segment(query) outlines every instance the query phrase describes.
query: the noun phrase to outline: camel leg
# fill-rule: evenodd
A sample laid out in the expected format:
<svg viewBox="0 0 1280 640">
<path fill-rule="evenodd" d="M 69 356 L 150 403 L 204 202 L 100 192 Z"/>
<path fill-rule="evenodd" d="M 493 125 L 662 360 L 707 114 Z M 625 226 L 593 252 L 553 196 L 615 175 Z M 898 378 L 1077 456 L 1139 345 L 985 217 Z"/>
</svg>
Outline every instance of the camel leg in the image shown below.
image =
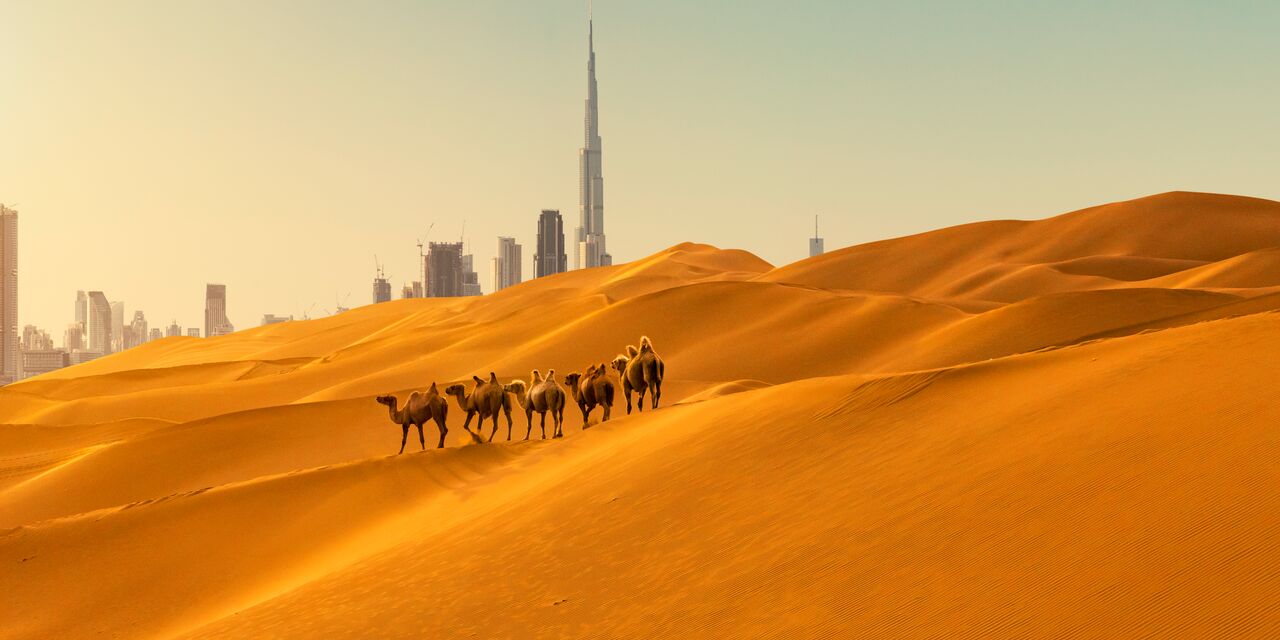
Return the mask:
<svg viewBox="0 0 1280 640">
<path fill-rule="evenodd" d="M 425 439 L 423 431 L 424 424 L 420 422 L 416 424 L 417 429 L 419 433 L 420 439 L 420 443 L 423 451 L 425 451 Z"/>
<path fill-rule="evenodd" d="M 624 383 L 624 393 L 626 400 L 626 406 L 627 414 L 630 415 L 632 410 L 632 390 L 630 386 Z"/>
<path fill-rule="evenodd" d="M 524 440 L 528 440 L 531 436 L 532 422 L 532 413 L 531 409 L 526 411 L 527 425 L 527 432 Z"/>
<path fill-rule="evenodd" d="M 645 397 L 646 389 L 638 389 L 637 392 L 638 392 L 637 407 L 638 411 L 643 412 L 645 401 Z"/>
<path fill-rule="evenodd" d="M 660 395 L 661 395 L 661 383 L 662 382 L 658 381 L 653 384 L 652 408 L 656 410 L 658 408 Z"/>
<path fill-rule="evenodd" d="M 435 417 L 435 421 L 437 424 L 440 435 L 439 443 L 437 448 L 443 448 L 445 445 L 445 440 L 448 430 L 443 421 L 439 417 Z"/>
<path fill-rule="evenodd" d="M 475 412 L 468 411 L 466 419 L 464 423 L 464 430 L 470 432 L 469 425 L 473 418 L 475 414 Z"/>
<path fill-rule="evenodd" d="M 508 435 L 507 440 L 509 443 L 512 439 L 512 417 L 511 412 L 509 407 L 504 407 L 504 411 L 507 423 L 508 423 Z"/>
<path fill-rule="evenodd" d="M 540 417 L 541 439 L 545 440 L 546 438 L 545 424 L 546 416 L 546 411 L 540 412 Z M 553 422 L 554 420 L 554 410 L 553 413 Z M 554 427 L 553 429 L 553 437 L 554 435 Z"/>
<path fill-rule="evenodd" d="M 581 411 L 582 409 L 583 419 L 583 427 L 582 427 L 584 431 L 589 428 L 589 415 L 590 411 L 585 404 L 579 404 Z"/>
<path fill-rule="evenodd" d="M 403 453 L 407 439 L 407 437 L 409 426 L 407 423 L 402 426 L 402 442 L 400 450 L 398 453 L 398 455 Z"/>
<path fill-rule="evenodd" d="M 602 422 L 607 422 L 610 418 L 611 410 L 611 406 L 607 403 L 603 405 L 603 415 Z"/>
<path fill-rule="evenodd" d="M 498 426 L 498 412 L 494 411 L 492 418 L 492 425 L 493 425 L 491 433 L 487 441 L 492 442 L 496 434 Z"/>
</svg>

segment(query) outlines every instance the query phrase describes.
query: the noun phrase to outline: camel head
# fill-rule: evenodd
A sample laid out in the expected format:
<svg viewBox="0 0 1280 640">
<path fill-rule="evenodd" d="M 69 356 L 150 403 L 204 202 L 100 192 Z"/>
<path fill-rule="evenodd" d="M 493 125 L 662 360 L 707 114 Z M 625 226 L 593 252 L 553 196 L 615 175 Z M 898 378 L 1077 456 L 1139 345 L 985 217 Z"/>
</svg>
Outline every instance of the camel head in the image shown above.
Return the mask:
<svg viewBox="0 0 1280 640">
<path fill-rule="evenodd" d="M 464 385 L 460 384 L 454 384 L 447 387 L 445 391 L 446 395 L 452 395 L 461 397 L 465 396 L 465 389 Z"/>
<path fill-rule="evenodd" d="M 381 395 L 376 397 L 376 401 L 381 404 L 387 405 L 389 407 L 394 407 L 397 401 L 394 395 Z"/>
<path fill-rule="evenodd" d="M 629 362 L 629 358 L 625 355 L 619 354 L 611 363 L 611 367 L 619 373 L 619 375 L 623 375 Z"/>
<path fill-rule="evenodd" d="M 571 388 L 577 387 L 578 383 L 581 378 L 581 374 L 574 372 L 565 375 L 564 380 L 565 384 Z"/>
</svg>

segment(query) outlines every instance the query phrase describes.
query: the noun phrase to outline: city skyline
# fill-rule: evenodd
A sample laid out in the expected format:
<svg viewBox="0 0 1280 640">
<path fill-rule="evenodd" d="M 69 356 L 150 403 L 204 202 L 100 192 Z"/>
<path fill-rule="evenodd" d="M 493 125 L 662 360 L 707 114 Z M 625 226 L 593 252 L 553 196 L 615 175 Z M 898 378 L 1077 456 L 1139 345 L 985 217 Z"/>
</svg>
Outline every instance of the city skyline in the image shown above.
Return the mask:
<svg viewBox="0 0 1280 640">
<path fill-rule="evenodd" d="M 419 271 L 414 241 L 434 222 L 433 239 L 456 238 L 466 219 L 468 241 L 480 248 L 509 235 L 532 247 L 528 212 L 544 207 L 570 212 L 579 199 L 578 152 L 583 140 L 582 44 L 589 31 L 582 3 L 414 3 L 371 12 L 337 3 L 68 4 L 55 1 L 0 8 L 1 137 L 0 200 L 23 212 L 20 325 L 35 324 L 55 334 L 67 324 L 66 297 L 90 288 L 191 326 L 200 322 L 203 283 L 223 282 L 236 293 L 230 321 L 245 329 L 267 312 L 300 316 L 350 292 L 369 291 L 369 258 L 383 257 L 394 291 Z M 1013 218 L 1178 189 L 1280 197 L 1269 170 L 1280 158 L 1270 112 L 1278 93 L 1266 66 L 1277 46 L 1267 35 L 1280 21 L 1276 6 L 1209 14 L 1194 3 L 1168 3 L 1156 17 L 1119 6 L 1078 13 L 1067 7 L 1038 7 L 1010 15 L 995 3 L 877 7 L 835 2 L 723 5 L 657 0 L 649 4 L 597 3 L 595 43 L 605 64 L 602 113 L 610 141 L 609 248 L 620 263 L 690 240 L 749 250 L 778 265 L 801 258 L 813 213 L 821 213 L 827 250 L 981 218 Z"/>
</svg>

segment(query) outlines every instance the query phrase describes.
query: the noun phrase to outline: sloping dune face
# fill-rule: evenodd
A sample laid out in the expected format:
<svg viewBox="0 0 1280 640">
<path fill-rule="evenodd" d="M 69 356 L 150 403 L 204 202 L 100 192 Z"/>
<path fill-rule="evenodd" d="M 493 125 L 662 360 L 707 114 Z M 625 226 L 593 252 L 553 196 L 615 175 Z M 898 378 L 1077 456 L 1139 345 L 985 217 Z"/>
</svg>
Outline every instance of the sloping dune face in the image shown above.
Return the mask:
<svg viewBox="0 0 1280 640">
<path fill-rule="evenodd" d="M 632 263 L 547 277 L 480 298 L 399 301 L 205 340 L 175 337 L 0 390 L 0 638 L 103 637 L 179 638 L 342 637 L 899 637 L 944 638 L 1280 637 L 1280 403 L 1274 402 L 1280 347 L 1280 202 L 1175 192 L 1034 221 L 980 223 L 850 248 L 776 269 L 747 252 L 686 243 Z M 564 439 L 542 440 L 538 417 L 500 418 L 493 443 L 474 444 L 452 399 L 444 448 L 432 423 L 397 456 L 401 431 L 375 397 L 497 376 L 504 383 L 554 369 L 557 378 L 612 359 L 649 336 L 666 365 L 660 409 L 628 413 L 621 391 L 607 424 L 567 407 Z"/>
</svg>

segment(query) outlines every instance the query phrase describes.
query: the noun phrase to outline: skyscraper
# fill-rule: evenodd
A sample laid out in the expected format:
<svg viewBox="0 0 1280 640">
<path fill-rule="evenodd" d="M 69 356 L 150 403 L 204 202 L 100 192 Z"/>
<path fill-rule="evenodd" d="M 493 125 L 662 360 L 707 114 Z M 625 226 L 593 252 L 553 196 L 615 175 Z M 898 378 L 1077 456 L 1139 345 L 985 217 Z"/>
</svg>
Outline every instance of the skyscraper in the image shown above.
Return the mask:
<svg viewBox="0 0 1280 640">
<path fill-rule="evenodd" d="M 604 222 L 602 162 L 602 147 L 598 124 L 598 97 L 592 22 L 589 18 L 589 48 L 587 93 L 584 124 L 584 145 L 580 152 L 580 221 L 575 233 L 576 243 L 574 248 L 575 268 L 586 268 L 611 265 L 613 260 L 606 250 Z"/>
<path fill-rule="evenodd" d="M 85 291 L 77 291 L 77 296 L 75 306 L 75 322 L 81 325 L 82 333 L 85 329 L 88 318 L 88 297 Z"/>
<path fill-rule="evenodd" d="M 86 321 L 89 351 L 104 355 L 112 353 L 111 349 L 113 343 L 111 315 L 111 306 L 104 293 L 100 291 L 89 291 L 87 302 L 87 321 Z"/>
<path fill-rule="evenodd" d="M 508 237 L 499 237 L 497 241 L 497 250 L 492 262 L 493 291 L 496 292 L 510 286 L 518 284 L 522 281 L 522 246 L 516 243 L 514 238 Z"/>
<path fill-rule="evenodd" d="M 86 349 L 85 336 L 86 323 L 75 322 L 69 325 L 64 333 L 64 349 L 68 351 L 77 351 Z M 87 313 L 87 296 L 86 298 L 86 315 Z"/>
<path fill-rule="evenodd" d="M 204 335 L 210 338 L 229 334 L 235 331 L 234 327 L 226 315 L 226 286 L 222 284 L 207 284 L 206 291 L 205 322 Z"/>
<path fill-rule="evenodd" d="M 461 261 L 462 267 L 462 296 L 478 296 L 483 295 L 482 289 L 479 282 L 479 277 L 474 268 L 474 256 L 471 254 L 464 254 Z"/>
<path fill-rule="evenodd" d="M 464 282 L 462 256 L 463 242 L 432 242 L 428 244 L 426 297 L 456 297 L 464 295 L 463 286 Z"/>
<path fill-rule="evenodd" d="M 818 235 L 818 218 L 815 214 L 815 232 L 814 237 L 809 240 L 809 258 L 824 254 L 824 240 Z"/>
<path fill-rule="evenodd" d="M 391 301 L 391 286 L 389 282 L 383 275 L 380 269 L 373 281 L 372 290 L 372 302 L 375 304 Z"/>
<path fill-rule="evenodd" d="M 149 327 L 144 312 L 140 310 L 136 310 L 133 316 L 130 326 L 130 333 L 131 339 L 125 348 L 131 348 L 143 344 L 149 340 Z"/>
<path fill-rule="evenodd" d="M 112 339 L 110 352 L 115 353 L 123 350 L 127 348 L 125 341 L 124 305 L 123 301 L 110 301 L 111 319 L 111 333 Z"/>
<path fill-rule="evenodd" d="M 178 337 L 183 335 L 182 327 L 177 323 L 175 318 L 166 329 L 165 333 L 165 337 Z"/>
<path fill-rule="evenodd" d="M 534 277 L 539 277 L 561 273 L 567 270 L 567 257 L 565 253 L 565 246 L 562 216 L 558 210 L 546 209 L 541 212 L 537 227 L 537 243 L 534 268 Z"/>
<path fill-rule="evenodd" d="M 17 253 L 18 245 L 17 228 L 18 216 L 17 211 L 0 204 L 0 384 L 12 383 L 19 379 L 21 372 L 20 340 L 18 322 L 18 266 Z"/>
</svg>

